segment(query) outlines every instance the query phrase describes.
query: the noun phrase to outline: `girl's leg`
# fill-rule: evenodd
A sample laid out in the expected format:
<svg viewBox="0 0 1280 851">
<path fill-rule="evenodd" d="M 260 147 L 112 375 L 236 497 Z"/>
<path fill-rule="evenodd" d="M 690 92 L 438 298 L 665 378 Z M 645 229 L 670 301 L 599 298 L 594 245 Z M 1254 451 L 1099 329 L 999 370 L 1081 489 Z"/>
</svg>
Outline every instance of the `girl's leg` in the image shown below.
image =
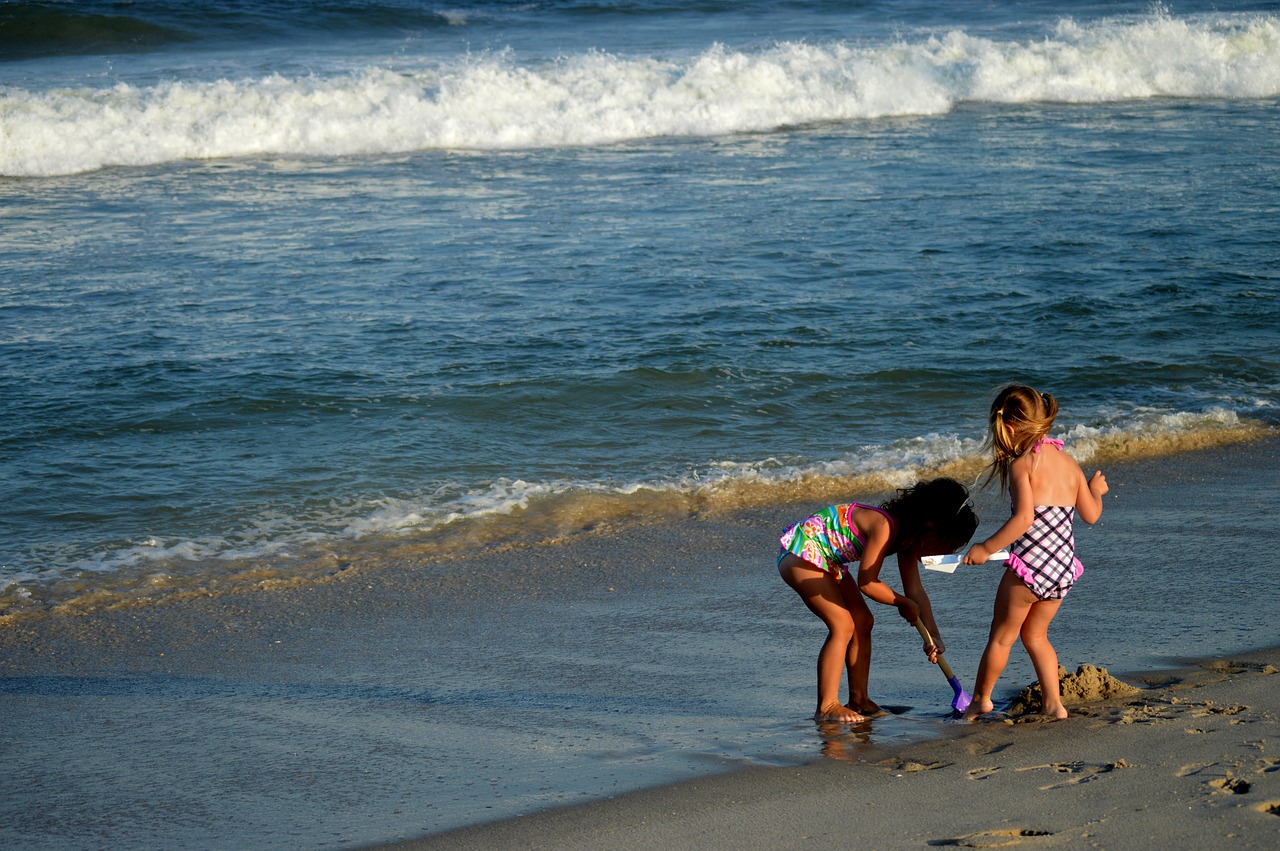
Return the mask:
<svg viewBox="0 0 1280 851">
<path fill-rule="evenodd" d="M 1021 628 L 1020 637 L 1031 659 L 1041 686 L 1043 713 L 1061 719 L 1069 716 L 1061 700 L 1057 654 L 1047 636 L 1047 628 L 1060 607 L 1062 599 L 1035 602 L 1032 606 Z"/>
<path fill-rule="evenodd" d="M 1014 573 L 1005 570 L 998 588 L 989 638 L 978 668 L 972 702 L 963 716 L 970 720 L 995 708 L 991 697 L 999 677 L 1007 665 L 1010 649 L 1018 639 L 1024 621 L 1037 598 Z"/>
<path fill-rule="evenodd" d="M 849 682 L 849 699 L 846 706 L 866 715 L 881 713 L 881 709 L 869 696 L 868 685 L 872 654 L 871 636 L 874 623 L 874 617 L 855 581 L 851 578 L 836 584 L 853 619 L 854 627 L 853 637 L 848 646 L 845 663 Z"/>
<path fill-rule="evenodd" d="M 797 593 L 808 608 L 821 619 L 828 629 L 828 635 L 819 653 L 817 664 L 817 708 L 813 717 L 819 721 L 858 722 L 864 720 L 862 715 L 839 702 L 840 684 L 847 660 L 854 652 L 850 646 L 855 637 L 855 621 L 836 580 L 831 575 L 790 553 L 779 562 L 779 572 L 784 581 Z"/>
</svg>

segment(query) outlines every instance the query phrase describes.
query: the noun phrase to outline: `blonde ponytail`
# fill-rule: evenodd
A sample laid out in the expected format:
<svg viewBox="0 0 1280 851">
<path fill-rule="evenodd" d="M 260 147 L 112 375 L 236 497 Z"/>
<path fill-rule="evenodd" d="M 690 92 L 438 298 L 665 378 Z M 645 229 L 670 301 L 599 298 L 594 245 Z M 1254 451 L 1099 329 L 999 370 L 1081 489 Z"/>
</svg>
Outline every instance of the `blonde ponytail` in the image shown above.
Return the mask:
<svg viewBox="0 0 1280 851">
<path fill-rule="evenodd" d="M 990 407 L 987 445 L 992 449 L 993 459 L 988 470 L 984 485 L 999 476 L 1002 491 L 1007 491 L 1010 467 L 1016 459 L 1031 449 L 1050 431 L 1058 410 L 1057 401 L 1048 393 L 1043 394 L 1031 387 L 1016 384 L 1006 386 L 998 391 Z"/>
</svg>

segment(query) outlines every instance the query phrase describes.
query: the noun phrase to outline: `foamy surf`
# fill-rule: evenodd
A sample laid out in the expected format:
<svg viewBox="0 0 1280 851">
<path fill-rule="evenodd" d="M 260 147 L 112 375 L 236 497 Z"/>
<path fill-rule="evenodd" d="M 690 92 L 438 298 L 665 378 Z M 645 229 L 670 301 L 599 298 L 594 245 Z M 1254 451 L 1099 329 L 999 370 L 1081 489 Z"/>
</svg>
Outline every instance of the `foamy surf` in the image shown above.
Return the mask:
<svg viewBox="0 0 1280 851">
<path fill-rule="evenodd" d="M 4 577 L 0 593 L 0 625 L 43 613 L 144 605 L 214 594 L 265 591 L 353 576 L 387 567 L 441 563 L 458 554 L 533 545 L 548 545 L 594 531 L 625 528 L 632 524 L 715 516 L 737 510 L 786 503 L 820 504 L 850 498 L 873 499 L 922 479 L 945 474 L 977 487 L 986 461 L 980 440 L 935 434 L 883 446 L 864 447 L 842 458 L 816 463 L 789 462 L 774 458 L 751 463 L 719 463 L 676 480 L 635 483 L 579 482 L 532 483 L 505 479 L 442 497 L 444 490 L 419 499 L 389 499 L 345 509 L 361 513 L 258 524 L 262 540 L 245 530 L 223 537 L 168 542 L 152 538 L 67 565 L 50 564 Z M 1073 426 L 1062 433 L 1075 457 L 1086 466 L 1170 455 L 1254 439 L 1273 433 L 1271 429 L 1221 408 L 1199 413 L 1146 413 L 1119 426 Z"/>
<path fill-rule="evenodd" d="M 397 59 L 354 72 L 132 83 L 39 90 L 13 87 L 0 91 L 0 175 L 18 177 L 69 175 L 114 166 L 147 166 L 187 160 L 285 156 L 332 157 L 384 155 L 435 149 L 504 150 L 606 145 L 650 138 L 716 136 L 885 117 L 942 114 L 963 103 L 1083 103 L 1152 98 L 1265 98 L 1280 95 L 1280 19 L 1260 14 L 1181 18 L 1160 12 L 1145 18 L 1081 24 L 1066 19 L 1041 41 L 1000 41 L 959 30 L 910 42 L 869 45 L 858 43 L 785 43 L 750 52 L 714 45 L 691 57 L 626 56 L 589 52 L 528 64 L 509 52 L 466 57 L 444 63 Z"/>
</svg>

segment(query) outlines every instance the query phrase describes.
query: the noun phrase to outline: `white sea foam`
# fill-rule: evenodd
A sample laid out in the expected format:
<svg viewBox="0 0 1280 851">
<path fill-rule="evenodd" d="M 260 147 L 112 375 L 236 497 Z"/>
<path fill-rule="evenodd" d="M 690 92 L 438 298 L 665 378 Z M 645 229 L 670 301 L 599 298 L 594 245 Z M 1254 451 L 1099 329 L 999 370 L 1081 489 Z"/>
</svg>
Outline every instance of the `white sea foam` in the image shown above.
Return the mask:
<svg viewBox="0 0 1280 851">
<path fill-rule="evenodd" d="M 1099 454 L 1118 444 L 1143 442 L 1159 444 L 1165 442 L 1184 444 L 1184 448 L 1195 448 L 1199 436 L 1207 436 L 1211 439 L 1213 435 L 1240 428 L 1244 425 L 1235 411 L 1219 407 L 1213 407 L 1201 412 L 1167 411 L 1150 408 L 1140 409 L 1117 415 L 1116 421 L 1102 425 L 1075 425 L 1064 433 L 1074 457 L 1086 464 Z"/>
<path fill-rule="evenodd" d="M 1262 98 L 1280 96 L 1280 18 L 1262 15 L 1179 18 L 1160 12 L 1140 20 L 1115 20 L 1086 25 L 1065 19 L 1042 41 L 999 41 L 955 31 L 921 40 L 878 45 L 785 43 L 750 53 L 715 45 L 686 60 L 587 52 L 543 64 L 521 64 L 511 53 L 474 56 L 425 68 L 373 66 L 356 73 L 167 82 L 42 90 L 11 88 L 0 90 L 0 176 L 69 175 L 110 166 L 142 166 L 182 160 L 240 157 L 372 155 L 430 149 L 514 149 L 600 145 L 635 139 L 758 132 L 823 122 L 944 113 L 960 102 L 1094 102 L 1139 98 Z"/>
</svg>

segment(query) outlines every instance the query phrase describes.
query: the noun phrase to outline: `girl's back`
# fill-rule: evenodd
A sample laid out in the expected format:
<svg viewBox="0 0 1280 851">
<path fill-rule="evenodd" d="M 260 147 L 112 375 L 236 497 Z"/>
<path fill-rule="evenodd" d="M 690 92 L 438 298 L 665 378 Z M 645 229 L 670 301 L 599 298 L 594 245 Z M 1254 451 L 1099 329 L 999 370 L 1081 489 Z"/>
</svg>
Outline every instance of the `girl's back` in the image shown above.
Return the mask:
<svg viewBox="0 0 1280 851">
<path fill-rule="evenodd" d="M 1087 523 L 1095 523 L 1100 513 L 1100 501 L 1092 495 L 1080 465 L 1061 448 L 1060 442 L 1044 438 L 1036 448 L 1017 459 L 1014 463 L 1012 472 L 1016 477 L 1020 471 L 1018 467 L 1022 466 L 1026 469 L 1032 494 L 1033 504 L 1037 506 L 1062 506 L 1075 508 L 1082 519 Z"/>
</svg>

